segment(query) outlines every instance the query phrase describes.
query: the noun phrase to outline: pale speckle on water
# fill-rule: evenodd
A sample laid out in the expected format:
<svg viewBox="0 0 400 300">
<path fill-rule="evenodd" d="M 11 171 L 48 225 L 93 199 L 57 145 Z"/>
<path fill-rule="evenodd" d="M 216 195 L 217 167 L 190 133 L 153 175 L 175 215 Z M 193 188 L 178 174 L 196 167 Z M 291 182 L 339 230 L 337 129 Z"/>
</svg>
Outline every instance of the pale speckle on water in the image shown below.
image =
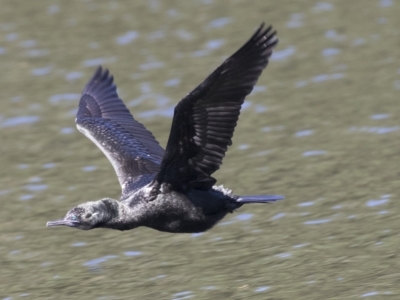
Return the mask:
<svg viewBox="0 0 400 300">
<path fill-rule="evenodd" d="M 76 101 L 80 99 L 81 95 L 82 94 L 78 94 L 68 93 L 66 94 L 60 94 L 54 95 L 49 98 L 49 101 L 53 104 L 58 104 L 65 101 Z"/>
<path fill-rule="evenodd" d="M 362 45 L 366 43 L 366 40 L 363 38 L 358 38 L 354 40 L 353 39 L 352 44 L 353 46 L 357 46 Z"/>
<path fill-rule="evenodd" d="M 17 33 L 10 33 L 6 35 L 6 40 L 10 42 L 13 41 L 17 40 L 19 36 L 18 35 Z"/>
<path fill-rule="evenodd" d="M 232 19 L 228 17 L 224 17 L 222 18 L 216 19 L 212 21 L 209 23 L 209 27 L 214 28 L 220 28 L 225 26 L 231 23 L 232 21 Z"/>
<path fill-rule="evenodd" d="M 292 247 L 296 249 L 298 248 L 302 248 L 309 245 L 310 244 L 306 243 L 304 244 L 299 244 Z"/>
<path fill-rule="evenodd" d="M 50 51 L 46 49 L 32 49 L 25 52 L 27 57 L 39 57 L 46 56 L 50 54 Z"/>
<path fill-rule="evenodd" d="M 109 255 L 105 256 L 90 260 L 84 263 L 83 265 L 92 268 L 99 268 L 100 266 L 100 264 L 104 263 L 112 259 L 118 258 L 118 256 L 114 255 Z"/>
<path fill-rule="evenodd" d="M 259 287 L 253 290 L 256 292 L 264 292 L 270 289 L 270 287 L 268 286 L 263 286 Z"/>
<path fill-rule="evenodd" d="M 27 201 L 33 199 L 34 197 L 34 195 L 30 194 L 26 194 L 19 197 L 19 199 L 23 201 Z"/>
<path fill-rule="evenodd" d="M 368 200 L 366 204 L 368 207 L 372 207 L 379 206 L 385 204 L 390 200 L 386 198 L 383 199 L 380 199 Z"/>
<path fill-rule="evenodd" d="M 375 291 L 371 292 L 368 292 L 364 294 L 361 295 L 361 297 L 366 297 L 375 296 L 379 295 L 379 293 Z"/>
<path fill-rule="evenodd" d="M 375 114 L 370 117 L 373 120 L 379 120 L 386 119 L 390 117 L 390 114 Z"/>
<path fill-rule="evenodd" d="M 303 156 L 305 157 L 316 156 L 324 155 L 328 152 L 324 150 L 311 150 L 309 151 L 303 152 Z"/>
<path fill-rule="evenodd" d="M 47 9 L 47 13 L 50 14 L 55 14 L 59 12 L 60 10 L 60 9 L 59 5 L 50 5 Z"/>
<path fill-rule="evenodd" d="M 64 127 L 66 128 L 62 128 L 60 131 L 61 134 L 70 134 L 76 131 L 75 130 L 75 129 L 71 127 Z"/>
<path fill-rule="evenodd" d="M 315 204 L 314 201 L 308 201 L 306 202 L 302 202 L 297 205 L 301 207 L 306 207 L 311 206 Z"/>
<path fill-rule="evenodd" d="M 298 28 L 303 26 L 303 22 L 304 18 L 303 14 L 299 13 L 293 13 L 295 14 L 291 14 L 290 19 L 287 23 L 286 26 L 289 28 Z"/>
<path fill-rule="evenodd" d="M 296 50 L 296 49 L 293 45 L 282 50 L 278 50 L 274 51 L 272 55 L 270 60 L 273 61 L 283 61 L 295 54 Z"/>
<path fill-rule="evenodd" d="M 320 219 L 318 220 L 313 220 L 305 221 L 304 224 L 307 225 L 318 225 L 328 223 L 332 221 L 331 219 Z"/>
<path fill-rule="evenodd" d="M 25 185 L 24 188 L 29 191 L 42 191 L 48 188 L 48 185 L 44 184 L 28 184 L 30 185 Z"/>
<path fill-rule="evenodd" d="M 104 57 L 89 59 L 82 62 L 83 66 L 88 67 L 96 67 L 100 65 L 108 65 L 113 63 L 117 61 L 116 57 L 112 56 L 108 57 Z"/>
<path fill-rule="evenodd" d="M 225 42 L 223 39 L 218 39 L 214 40 L 211 40 L 206 43 L 206 48 L 210 50 L 218 49 L 219 48 L 223 46 Z"/>
<path fill-rule="evenodd" d="M 237 220 L 244 221 L 251 220 L 249 219 L 253 218 L 254 215 L 249 213 L 243 213 L 239 214 L 235 217 Z"/>
<path fill-rule="evenodd" d="M 41 76 L 49 74 L 51 71 L 51 67 L 46 67 L 42 68 L 38 68 L 34 69 L 31 70 L 31 74 L 37 76 Z"/>
<path fill-rule="evenodd" d="M 123 253 L 125 254 L 123 255 L 130 257 L 142 255 L 142 252 L 138 251 L 127 251 Z"/>
<path fill-rule="evenodd" d="M 0 126 L 4 128 L 9 127 L 11 127 L 23 125 L 29 125 L 37 122 L 41 119 L 40 118 L 39 116 L 19 116 L 17 117 L 9 118 L 2 121 L 0 121 Z"/>
<path fill-rule="evenodd" d="M 157 61 L 152 61 L 154 62 L 150 62 L 143 64 L 142 64 L 138 67 L 142 70 L 147 70 L 163 68 L 165 63 Z"/>
<path fill-rule="evenodd" d="M 21 41 L 20 44 L 21 47 L 28 48 L 35 47 L 37 44 L 38 43 L 34 40 L 23 40 L 25 41 Z"/>
<path fill-rule="evenodd" d="M 336 48 L 329 48 L 322 50 L 322 55 L 327 57 L 329 56 L 333 56 L 337 55 L 341 53 L 341 50 Z"/>
<path fill-rule="evenodd" d="M 394 132 L 400 130 L 400 126 L 386 127 L 376 127 L 378 126 L 370 127 L 364 126 L 362 127 L 358 127 L 354 126 L 349 129 L 350 132 L 362 132 L 378 134 L 385 134 Z"/>
<path fill-rule="evenodd" d="M 124 34 L 117 37 L 116 40 L 117 44 L 124 45 L 125 45 L 129 44 L 135 40 L 139 37 L 139 33 L 136 31 L 128 31 L 128 32 Z"/>
<path fill-rule="evenodd" d="M 86 172 L 90 172 L 94 171 L 98 169 L 96 166 L 86 166 L 81 169 Z"/>
<path fill-rule="evenodd" d="M 272 217 L 271 216 L 271 220 L 277 220 L 282 218 L 287 214 L 285 213 L 279 213 L 277 214 Z"/>
<path fill-rule="evenodd" d="M 247 150 L 250 146 L 247 144 L 242 144 L 238 146 L 238 149 L 241 150 Z"/>
<path fill-rule="evenodd" d="M 302 137 L 312 135 L 314 132 L 314 130 L 310 130 L 311 129 L 307 130 L 304 130 L 296 132 L 295 135 L 297 137 Z"/>
<path fill-rule="evenodd" d="M 73 81 L 83 77 L 83 73 L 82 72 L 74 71 L 72 72 L 70 72 L 65 75 L 65 79 L 68 81 Z"/>
<path fill-rule="evenodd" d="M 380 6 L 383 7 L 389 7 L 393 5 L 393 0 L 380 0 Z"/>
<path fill-rule="evenodd" d="M 164 86 L 170 87 L 171 86 L 175 86 L 179 85 L 181 81 L 180 80 L 179 78 L 172 78 L 174 79 L 170 79 L 164 82 Z"/>
<path fill-rule="evenodd" d="M 334 7 L 333 4 L 326 2 L 317 2 L 313 8 L 314 11 L 316 12 L 320 12 L 329 11 L 333 10 Z"/>
</svg>

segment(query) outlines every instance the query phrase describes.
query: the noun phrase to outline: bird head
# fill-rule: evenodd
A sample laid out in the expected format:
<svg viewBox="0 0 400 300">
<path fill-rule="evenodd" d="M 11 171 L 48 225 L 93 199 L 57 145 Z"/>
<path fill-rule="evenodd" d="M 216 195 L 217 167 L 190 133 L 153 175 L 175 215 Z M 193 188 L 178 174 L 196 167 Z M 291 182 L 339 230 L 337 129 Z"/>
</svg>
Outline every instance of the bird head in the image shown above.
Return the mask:
<svg viewBox="0 0 400 300">
<path fill-rule="evenodd" d="M 67 226 L 83 230 L 89 230 L 94 228 L 103 227 L 112 219 L 115 214 L 115 209 L 114 205 L 110 205 L 111 201 L 116 201 L 112 199 L 101 199 L 103 200 L 87 202 L 79 205 L 69 210 L 63 219 L 52 221 L 47 222 L 46 227 L 61 226 Z"/>
</svg>

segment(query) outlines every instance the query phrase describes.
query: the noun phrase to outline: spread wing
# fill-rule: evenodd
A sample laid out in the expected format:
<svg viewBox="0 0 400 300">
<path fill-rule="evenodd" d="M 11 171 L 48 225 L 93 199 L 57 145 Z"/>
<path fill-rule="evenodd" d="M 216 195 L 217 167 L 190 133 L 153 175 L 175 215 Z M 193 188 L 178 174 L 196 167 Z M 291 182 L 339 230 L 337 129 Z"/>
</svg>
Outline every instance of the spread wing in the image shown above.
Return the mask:
<svg viewBox="0 0 400 300">
<path fill-rule="evenodd" d="M 220 168 L 228 146 L 232 144 L 231 140 L 245 97 L 251 92 L 261 73 L 266 66 L 274 48 L 278 41 L 276 34 L 271 27 L 265 28 L 263 23 L 246 44 L 230 57 L 210 75 L 194 90 L 178 103 L 175 108 L 173 121 L 170 135 L 160 170 L 156 178 L 158 184 L 169 183 L 174 189 L 183 190 L 190 188 L 209 189 L 215 184 L 216 180 L 210 175 Z"/>
<path fill-rule="evenodd" d="M 118 96 L 115 84 L 113 84 L 113 77 L 107 69 L 103 71 L 101 65 L 87 84 L 82 93 L 76 118 L 77 129 L 86 136 L 99 147 L 109 160 L 114 168 L 122 188 L 122 194 L 121 199 L 132 191 L 150 182 L 159 170 L 164 151 L 151 133 L 140 123 L 135 120 L 123 102 Z"/>
</svg>

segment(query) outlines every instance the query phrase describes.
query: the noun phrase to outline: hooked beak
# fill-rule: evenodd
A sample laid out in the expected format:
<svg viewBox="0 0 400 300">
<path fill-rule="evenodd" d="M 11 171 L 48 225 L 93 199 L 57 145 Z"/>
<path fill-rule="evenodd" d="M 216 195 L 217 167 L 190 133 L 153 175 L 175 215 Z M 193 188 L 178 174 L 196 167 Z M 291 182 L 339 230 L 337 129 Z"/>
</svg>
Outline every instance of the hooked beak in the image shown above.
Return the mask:
<svg viewBox="0 0 400 300">
<path fill-rule="evenodd" d="M 78 226 L 80 222 L 78 221 L 66 220 L 63 219 L 59 220 L 51 221 L 47 222 L 46 226 L 48 227 L 59 226 L 63 226 L 76 227 Z"/>
</svg>

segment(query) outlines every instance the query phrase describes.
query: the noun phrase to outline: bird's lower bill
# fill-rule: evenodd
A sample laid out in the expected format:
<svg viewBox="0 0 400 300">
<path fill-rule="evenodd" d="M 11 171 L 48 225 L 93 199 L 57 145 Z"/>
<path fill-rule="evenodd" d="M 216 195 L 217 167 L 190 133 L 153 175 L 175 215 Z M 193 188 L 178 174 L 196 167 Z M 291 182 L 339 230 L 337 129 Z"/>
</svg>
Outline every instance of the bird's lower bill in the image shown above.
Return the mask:
<svg viewBox="0 0 400 300">
<path fill-rule="evenodd" d="M 56 221 L 51 221 L 47 222 L 46 226 L 49 227 L 58 226 L 62 226 L 77 227 L 81 223 L 77 221 L 65 220 L 54 220 Z"/>
</svg>

